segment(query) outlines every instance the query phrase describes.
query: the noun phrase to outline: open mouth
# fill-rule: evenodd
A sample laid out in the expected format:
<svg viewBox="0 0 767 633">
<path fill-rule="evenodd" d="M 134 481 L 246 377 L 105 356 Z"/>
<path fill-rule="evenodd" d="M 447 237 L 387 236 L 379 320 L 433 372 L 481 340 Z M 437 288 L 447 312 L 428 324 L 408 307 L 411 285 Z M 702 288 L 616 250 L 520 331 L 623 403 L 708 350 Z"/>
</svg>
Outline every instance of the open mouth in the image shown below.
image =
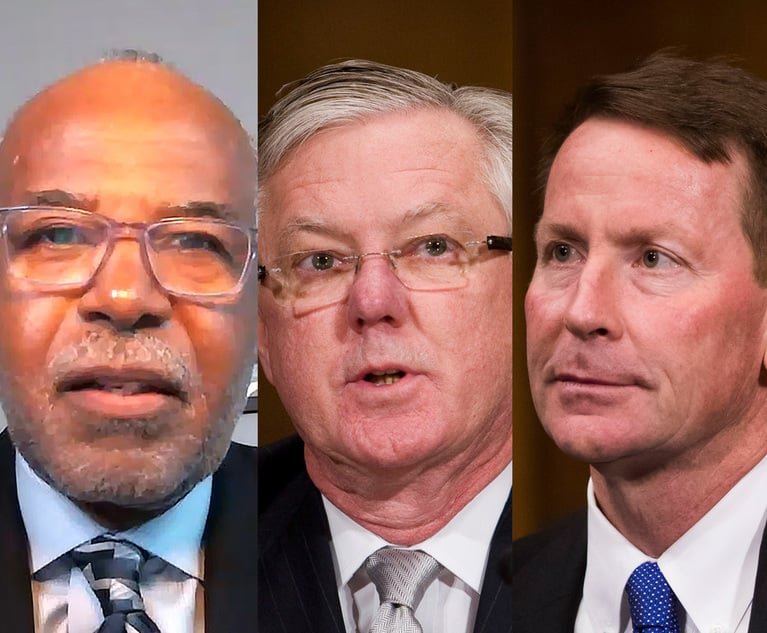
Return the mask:
<svg viewBox="0 0 767 633">
<path fill-rule="evenodd" d="M 405 372 L 401 370 L 386 370 L 379 372 L 371 372 L 364 375 L 364 380 L 375 385 L 392 385 L 405 377 Z"/>
</svg>

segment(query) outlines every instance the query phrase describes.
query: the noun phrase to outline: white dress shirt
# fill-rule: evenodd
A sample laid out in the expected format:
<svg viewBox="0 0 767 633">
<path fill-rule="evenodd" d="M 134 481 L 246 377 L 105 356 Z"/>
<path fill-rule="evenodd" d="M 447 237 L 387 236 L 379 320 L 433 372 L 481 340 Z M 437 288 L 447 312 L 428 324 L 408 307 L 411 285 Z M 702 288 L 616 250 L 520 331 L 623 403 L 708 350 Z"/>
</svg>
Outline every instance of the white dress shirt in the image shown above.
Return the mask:
<svg viewBox="0 0 767 633">
<path fill-rule="evenodd" d="M 37 579 L 31 581 L 35 614 L 35 630 L 39 633 L 93 633 L 103 620 L 101 606 L 81 571 L 60 557 L 76 546 L 109 531 L 96 522 L 66 497 L 57 492 L 35 474 L 23 458 L 16 453 L 17 491 L 21 512 L 29 540 L 31 568 Z M 201 545 L 211 494 L 211 478 L 208 477 L 168 511 L 140 526 L 121 532 L 108 532 L 118 538 L 123 538 L 164 559 L 141 580 L 140 588 L 147 613 L 164 633 L 200 633 L 202 629 L 202 608 L 201 583 L 203 572 Z"/>
<path fill-rule="evenodd" d="M 588 554 L 583 596 L 576 620 L 575 633 L 631 633 L 630 615 L 624 589 L 629 576 L 636 567 L 645 561 L 656 561 L 681 605 L 679 616 L 684 633 L 746 633 L 748 628 L 760 546 L 767 516 L 767 457 L 748 473 L 704 516 L 657 559 L 646 556 L 621 535 L 608 521 L 597 506 L 591 480 L 588 485 Z"/>
<path fill-rule="evenodd" d="M 512 468 L 510 463 L 504 470 L 437 533 L 423 542 L 408 548 L 423 550 L 437 560 L 444 568 L 437 578 L 429 585 L 415 610 L 415 614 L 425 633 L 468 633 L 473 629 L 492 536 L 511 489 L 512 479 Z M 328 518 L 332 542 L 332 551 L 340 603 L 347 633 L 367 632 L 380 605 L 376 589 L 362 566 L 369 555 L 382 547 L 392 545 L 358 524 L 338 509 L 323 496 L 323 502 Z"/>
</svg>

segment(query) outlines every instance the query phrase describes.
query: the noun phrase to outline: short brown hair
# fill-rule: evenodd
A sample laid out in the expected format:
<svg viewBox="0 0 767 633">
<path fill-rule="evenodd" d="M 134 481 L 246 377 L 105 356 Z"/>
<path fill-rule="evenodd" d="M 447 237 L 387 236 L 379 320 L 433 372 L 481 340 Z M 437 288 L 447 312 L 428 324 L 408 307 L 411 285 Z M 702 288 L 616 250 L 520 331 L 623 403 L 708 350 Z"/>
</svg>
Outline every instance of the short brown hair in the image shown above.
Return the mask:
<svg viewBox="0 0 767 633">
<path fill-rule="evenodd" d="M 741 224 L 754 254 L 754 274 L 760 285 L 767 286 L 767 83 L 743 70 L 721 60 L 698 61 L 679 57 L 666 50 L 652 55 L 628 72 L 595 77 L 577 93 L 575 100 L 567 107 L 543 149 L 539 181 L 544 190 L 554 158 L 569 135 L 586 120 L 596 117 L 629 122 L 653 128 L 675 139 L 696 157 L 705 162 L 730 163 L 734 152 L 741 152 L 747 161 L 751 178 L 745 186 Z"/>
</svg>

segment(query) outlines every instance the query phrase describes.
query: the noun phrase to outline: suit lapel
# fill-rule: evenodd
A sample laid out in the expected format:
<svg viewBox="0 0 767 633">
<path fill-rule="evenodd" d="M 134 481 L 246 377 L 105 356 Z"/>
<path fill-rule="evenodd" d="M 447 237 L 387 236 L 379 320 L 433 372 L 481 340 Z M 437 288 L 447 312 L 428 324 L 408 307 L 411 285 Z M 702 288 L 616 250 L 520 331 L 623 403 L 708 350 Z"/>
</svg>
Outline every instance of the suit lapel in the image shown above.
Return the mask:
<svg viewBox="0 0 767 633">
<path fill-rule="evenodd" d="M 511 617 L 512 613 L 511 596 L 511 587 L 503 582 L 501 575 L 501 567 L 504 556 L 510 548 L 512 531 L 511 518 L 511 495 L 510 495 L 496 527 L 490 547 L 487 566 L 483 583 L 474 629 L 474 633 L 499 633 L 511 631 Z"/>
<path fill-rule="evenodd" d="M 34 629 L 32 600 L 28 548 L 26 534 L 17 499 L 15 471 L 15 453 L 6 430 L 0 437 L 0 611 L 3 615 L 3 629 L 20 633 L 32 633 Z"/>
<path fill-rule="evenodd" d="M 257 517 L 255 449 L 233 444 L 230 449 L 224 462 L 214 476 L 211 503 L 204 538 L 205 564 L 204 586 L 205 614 L 205 633 L 253 633 L 257 632 L 256 583 L 257 541 L 256 534 Z"/>
<path fill-rule="evenodd" d="M 261 517 L 259 577 L 259 621 L 261 633 L 344 633 L 344 624 L 338 597 L 331 553 L 329 527 L 319 494 L 304 472 L 291 486 L 285 496 L 286 504 L 280 506 L 279 513 L 290 507 L 291 516 L 265 516 Z"/>
</svg>

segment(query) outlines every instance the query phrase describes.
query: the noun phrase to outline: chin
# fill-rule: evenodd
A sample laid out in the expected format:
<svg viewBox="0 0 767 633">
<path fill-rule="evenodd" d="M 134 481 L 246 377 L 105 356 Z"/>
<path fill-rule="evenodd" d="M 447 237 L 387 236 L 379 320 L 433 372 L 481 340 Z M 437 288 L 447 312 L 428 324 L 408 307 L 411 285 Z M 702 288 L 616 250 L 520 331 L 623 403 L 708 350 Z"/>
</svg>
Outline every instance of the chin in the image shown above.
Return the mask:
<svg viewBox="0 0 767 633">
<path fill-rule="evenodd" d="M 152 510 L 162 510 L 171 506 L 189 492 L 193 486 L 209 474 L 212 468 L 199 447 L 199 442 L 193 442 L 194 446 L 180 447 L 176 444 L 161 444 L 145 448 L 107 449 L 95 446 L 62 446 L 56 458 L 42 454 L 37 450 L 40 446 L 19 446 L 19 450 L 35 472 L 56 490 L 76 502 L 92 504 L 108 504 L 128 508 Z"/>
</svg>

